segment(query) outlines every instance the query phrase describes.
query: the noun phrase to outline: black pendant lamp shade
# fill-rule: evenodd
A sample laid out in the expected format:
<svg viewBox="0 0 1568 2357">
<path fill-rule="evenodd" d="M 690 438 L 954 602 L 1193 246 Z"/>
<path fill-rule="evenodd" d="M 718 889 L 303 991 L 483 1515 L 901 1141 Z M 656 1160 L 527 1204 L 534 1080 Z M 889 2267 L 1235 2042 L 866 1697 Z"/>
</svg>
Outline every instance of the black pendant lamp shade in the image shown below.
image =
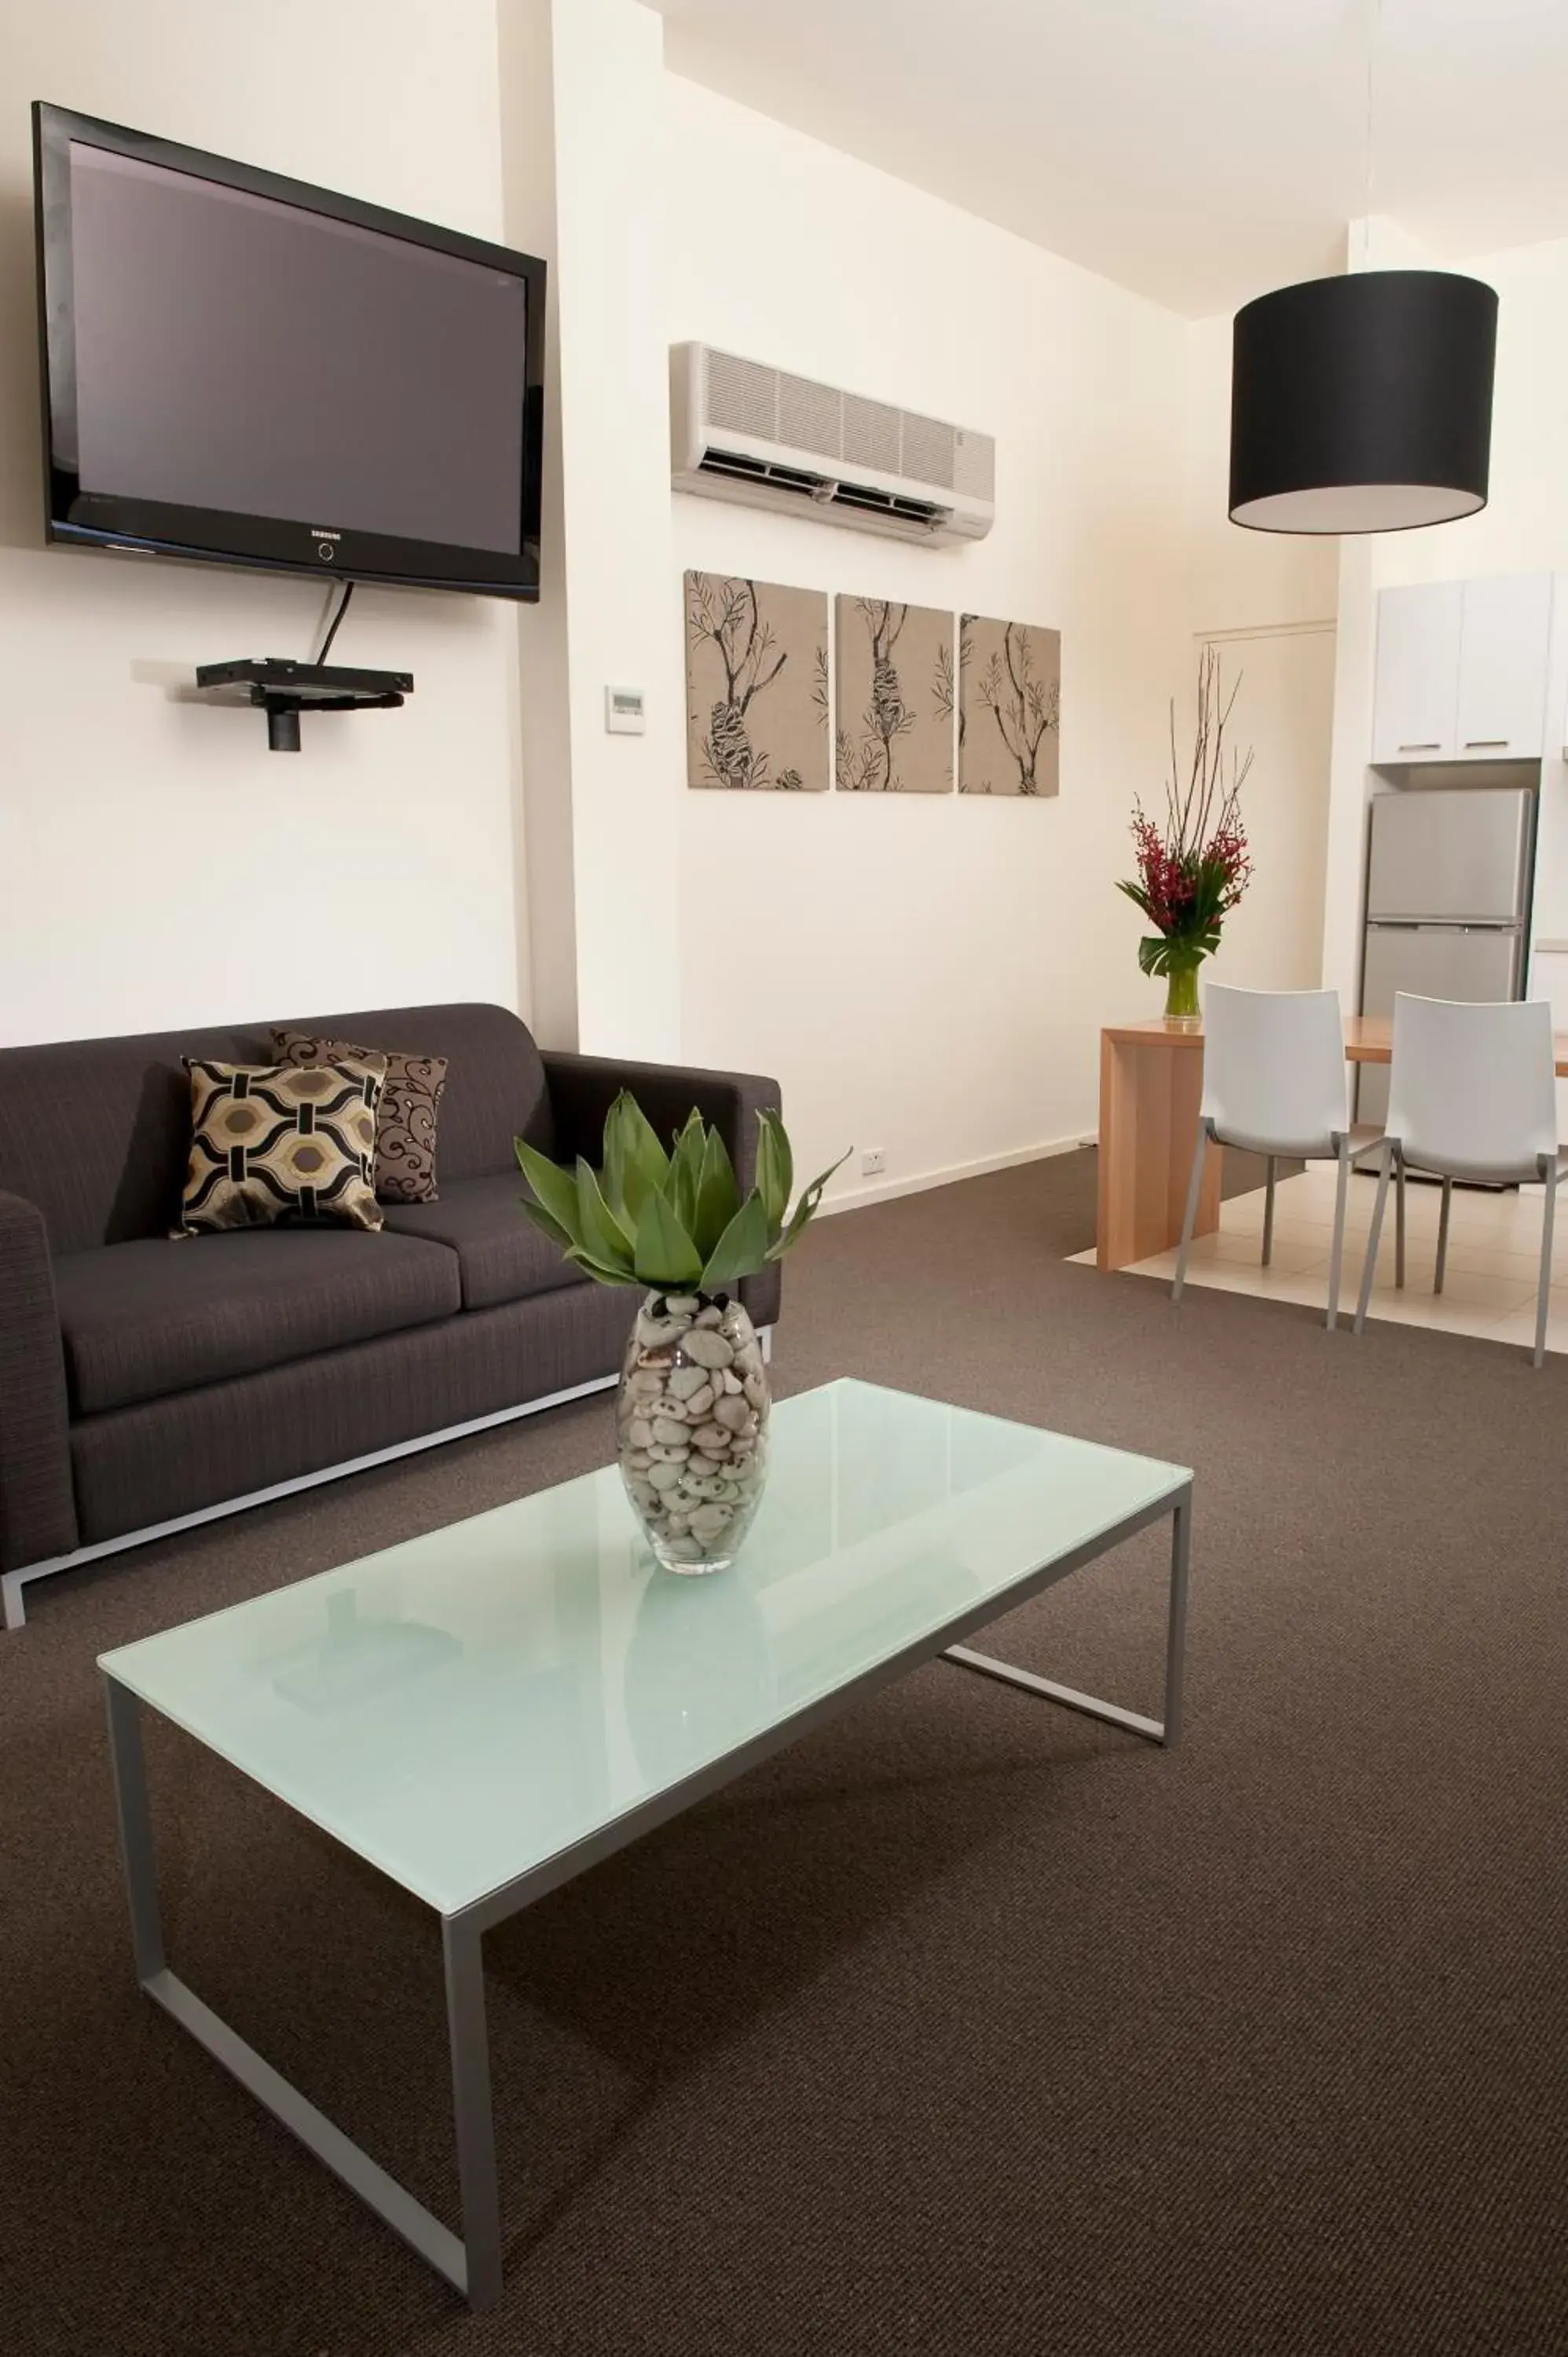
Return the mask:
<svg viewBox="0 0 1568 2357">
<path fill-rule="evenodd" d="M 1470 277 L 1435 271 L 1379 271 L 1316 280 L 1273 291 L 1247 305 L 1234 319 L 1230 500 L 1230 520 L 1250 528 L 1306 534 L 1383 532 L 1427 525 L 1476 512 L 1487 501 L 1498 298 L 1494 289 Z"/>
</svg>

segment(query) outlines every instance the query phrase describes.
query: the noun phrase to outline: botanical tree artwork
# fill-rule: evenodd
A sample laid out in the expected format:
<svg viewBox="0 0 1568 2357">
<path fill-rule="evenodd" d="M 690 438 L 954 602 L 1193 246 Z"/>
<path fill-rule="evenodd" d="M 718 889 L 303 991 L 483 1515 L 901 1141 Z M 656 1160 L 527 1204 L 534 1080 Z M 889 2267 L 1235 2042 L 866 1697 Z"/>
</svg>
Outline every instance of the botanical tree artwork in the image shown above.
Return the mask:
<svg viewBox="0 0 1568 2357">
<path fill-rule="evenodd" d="M 841 595 L 836 599 L 837 712 L 834 777 L 841 791 L 950 792 L 953 783 L 952 743 L 954 632 L 952 614 L 901 603 Z"/>
<path fill-rule="evenodd" d="M 688 782 L 693 789 L 823 791 L 828 787 L 829 694 L 826 595 L 818 592 L 693 571 L 684 581 L 688 735 Z"/>
<path fill-rule="evenodd" d="M 965 614 L 960 623 L 959 790 L 961 793 L 1038 797 L 1055 796 L 1058 791 L 1060 701 L 1060 632 L 1055 630 Z"/>
</svg>

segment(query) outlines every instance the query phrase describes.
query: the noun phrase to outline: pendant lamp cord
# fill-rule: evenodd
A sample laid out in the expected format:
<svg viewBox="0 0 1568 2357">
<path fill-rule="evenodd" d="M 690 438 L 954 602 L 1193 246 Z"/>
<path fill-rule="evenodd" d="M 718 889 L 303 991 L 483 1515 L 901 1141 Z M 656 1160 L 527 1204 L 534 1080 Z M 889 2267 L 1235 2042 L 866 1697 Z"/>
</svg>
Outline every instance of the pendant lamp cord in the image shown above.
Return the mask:
<svg viewBox="0 0 1568 2357">
<path fill-rule="evenodd" d="M 1363 271 L 1370 267 L 1370 243 L 1375 183 L 1375 94 L 1376 69 L 1382 28 L 1382 0 L 1369 0 L 1366 62 L 1364 149 L 1364 199 L 1362 217 L 1362 247 L 1361 264 Z"/>
</svg>

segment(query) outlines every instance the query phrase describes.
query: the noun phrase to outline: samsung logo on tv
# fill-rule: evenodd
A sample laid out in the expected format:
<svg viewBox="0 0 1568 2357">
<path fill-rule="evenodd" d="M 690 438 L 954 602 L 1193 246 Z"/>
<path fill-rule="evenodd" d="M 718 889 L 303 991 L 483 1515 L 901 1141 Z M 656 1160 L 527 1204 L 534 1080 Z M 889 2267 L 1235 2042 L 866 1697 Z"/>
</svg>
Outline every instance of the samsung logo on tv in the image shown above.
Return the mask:
<svg viewBox="0 0 1568 2357">
<path fill-rule="evenodd" d="M 308 527 L 314 537 L 340 541 L 342 535 L 340 532 L 320 527 Z"/>
</svg>

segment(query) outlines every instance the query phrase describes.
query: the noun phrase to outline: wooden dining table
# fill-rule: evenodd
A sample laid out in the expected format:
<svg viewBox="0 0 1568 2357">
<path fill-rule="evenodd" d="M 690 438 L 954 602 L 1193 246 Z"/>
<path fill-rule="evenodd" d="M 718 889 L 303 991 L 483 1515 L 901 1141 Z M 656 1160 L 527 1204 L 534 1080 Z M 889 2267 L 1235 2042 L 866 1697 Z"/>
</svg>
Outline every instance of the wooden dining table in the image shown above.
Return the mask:
<svg viewBox="0 0 1568 2357">
<path fill-rule="evenodd" d="M 1156 1019 L 1105 1028 L 1101 1033 L 1097 1263 L 1101 1269 L 1121 1269 L 1174 1248 L 1180 1239 L 1202 1098 L 1202 1028 Z M 1345 1019 L 1345 1054 L 1349 1063 L 1388 1064 L 1391 1054 L 1391 1017 L 1352 1015 Z M 1193 1232 L 1205 1235 L 1219 1228 L 1222 1150 L 1209 1147 Z M 1555 1068 L 1559 1079 L 1568 1079 L 1568 1030 L 1555 1034 Z"/>
</svg>

